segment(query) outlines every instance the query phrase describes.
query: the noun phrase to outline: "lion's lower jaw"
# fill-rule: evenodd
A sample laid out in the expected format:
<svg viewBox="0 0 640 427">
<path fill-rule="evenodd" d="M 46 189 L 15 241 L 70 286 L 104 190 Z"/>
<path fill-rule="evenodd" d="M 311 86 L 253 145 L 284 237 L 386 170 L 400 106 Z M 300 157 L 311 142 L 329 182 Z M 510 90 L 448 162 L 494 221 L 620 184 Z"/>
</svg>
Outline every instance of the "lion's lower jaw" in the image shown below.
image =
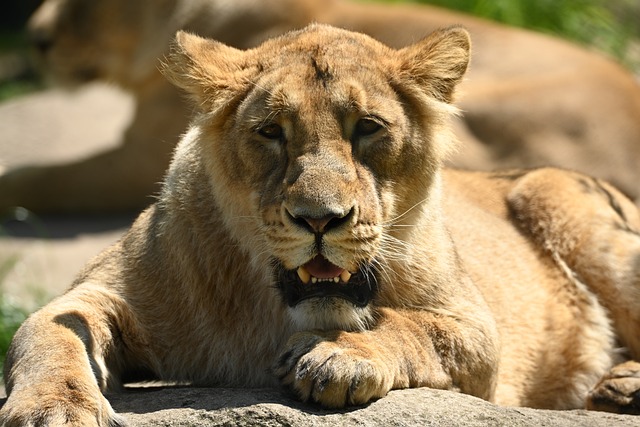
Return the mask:
<svg viewBox="0 0 640 427">
<path fill-rule="evenodd" d="M 294 325 L 294 328 L 299 331 L 314 330 L 333 330 L 356 331 L 363 331 L 369 328 L 373 321 L 373 311 L 371 306 L 359 307 L 350 302 L 337 298 L 334 297 L 330 298 L 315 298 L 301 302 L 294 307 L 289 307 L 287 311 Z"/>
</svg>

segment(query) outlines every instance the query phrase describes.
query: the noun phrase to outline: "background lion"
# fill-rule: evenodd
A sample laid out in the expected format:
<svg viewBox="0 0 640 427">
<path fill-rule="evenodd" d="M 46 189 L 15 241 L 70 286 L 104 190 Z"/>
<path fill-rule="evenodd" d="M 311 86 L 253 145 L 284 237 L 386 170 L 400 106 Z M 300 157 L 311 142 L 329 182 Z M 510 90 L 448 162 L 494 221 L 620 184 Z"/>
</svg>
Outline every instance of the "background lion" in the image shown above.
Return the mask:
<svg viewBox="0 0 640 427">
<path fill-rule="evenodd" d="M 460 105 L 465 114 L 455 123 L 457 136 L 463 140 L 465 149 L 451 159 L 453 165 L 478 169 L 518 166 L 561 165 L 609 179 L 634 198 L 639 196 L 640 88 L 629 73 L 605 58 L 550 37 L 506 27 L 428 6 L 366 4 L 336 0 L 239 0 L 231 2 L 219 0 L 46 0 L 32 18 L 29 27 L 44 68 L 60 82 L 74 84 L 99 79 L 112 81 L 134 94 L 137 104 L 133 121 L 119 147 L 79 162 L 58 166 L 26 167 L 0 175 L 0 206 L 21 205 L 37 211 L 103 211 L 139 208 L 149 203 L 166 168 L 173 145 L 185 128 L 191 110 L 178 93 L 157 73 L 158 59 L 164 56 L 172 34 L 181 28 L 242 48 L 252 46 L 266 37 L 316 21 L 362 31 L 398 48 L 437 28 L 453 24 L 463 24 L 476 40 L 470 75 L 461 87 L 466 96 Z"/>
<path fill-rule="evenodd" d="M 455 145 L 450 128 L 455 87 L 468 68 L 469 34 L 459 27 L 442 30 L 406 48 L 394 50 L 365 35 L 322 25 L 313 25 L 243 51 L 181 31 L 164 68 L 168 78 L 191 95 L 199 111 L 177 148 L 158 200 L 140 215 L 127 234 L 86 266 L 67 293 L 31 316 L 16 334 L 4 368 L 8 399 L 0 412 L 0 421 L 9 426 L 38 424 L 115 425 L 122 423 L 102 394 L 134 376 L 205 385 L 266 386 L 286 385 L 301 399 L 333 408 L 362 404 L 385 395 L 391 389 L 423 386 L 460 391 L 502 404 L 561 409 L 588 407 L 633 413 L 638 411 L 640 356 L 640 310 L 639 301 L 640 213 L 635 205 L 607 183 L 581 174 L 553 169 L 483 173 L 442 170 L 443 160 Z"/>
</svg>

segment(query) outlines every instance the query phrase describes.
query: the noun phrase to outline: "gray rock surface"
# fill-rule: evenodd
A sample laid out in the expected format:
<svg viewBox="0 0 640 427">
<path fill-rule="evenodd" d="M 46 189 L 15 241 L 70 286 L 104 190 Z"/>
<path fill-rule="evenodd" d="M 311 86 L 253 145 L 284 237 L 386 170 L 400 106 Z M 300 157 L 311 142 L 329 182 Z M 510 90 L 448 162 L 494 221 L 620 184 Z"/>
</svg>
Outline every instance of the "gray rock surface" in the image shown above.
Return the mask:
<svg viewBox="0 0 640 427">
<path fill-rule="evenodd" d="M 640 426 L 640 417 L 629 416 L 580 410 L 568 411 L 555 411 L 500 407 L 476 398 L 458 393 L 426 389 L 414 389 L 393 391 L 386 397 L 365 406 L 344 410 L 324 410 L 314 405 L 297 402 L 281 390 L 259 389 L 153 388 L 132 390 L 126 393 L 108 396 L 114 409 L 125 416 L 132 426 L 294 426 L 463 426 L 467 427 L 506 426 L 576 426 L 587 427 Z"/>
</svg>

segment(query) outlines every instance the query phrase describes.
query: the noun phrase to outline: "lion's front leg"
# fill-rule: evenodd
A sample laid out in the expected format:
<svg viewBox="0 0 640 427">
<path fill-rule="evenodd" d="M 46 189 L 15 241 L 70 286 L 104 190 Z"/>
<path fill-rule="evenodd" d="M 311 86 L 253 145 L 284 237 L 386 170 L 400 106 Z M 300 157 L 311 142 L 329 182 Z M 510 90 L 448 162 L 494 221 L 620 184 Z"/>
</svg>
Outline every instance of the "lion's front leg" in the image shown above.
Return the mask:
<svg viewBox="0 0 640 427">
<path fill-rule="evenodd" d="M 123 420 L 115 414 L 108 402 L 102 394 L 114 381 L 107 367 L 107 360 L 116 358 L 114 322 L 118 309 L 116 300 L 104 290 L 92 287 L 81 288 L 70 292 L 29 317 L 15 335 L 8 353 L 5 368 L 5 382 L 9 398 L 0 411 L 0 425 L 9 426 L 43 425 L 68 426 L 111 426 L 124 425 Z"/>
<path fill-rule="evenodd" d="M 380 312 L 380 321 L 374 329 L 365 332 L 321 331 L 296 333 L 288 342 L 286 351 L 279 358 L 275 367 L 275 374 L 304 401 L 315 401 L 324 406 L 334 408 L 362 404 L 385 395 L 392 389 L 423 386 L 441 389 L 454 389 L 490 400 L 493 394 L 497 369 L 497 345 L 490 332 L 477 329 L 445 316 L 438 316 L 424 312 L 400 312 L 383 308 Z"/>
</svg>

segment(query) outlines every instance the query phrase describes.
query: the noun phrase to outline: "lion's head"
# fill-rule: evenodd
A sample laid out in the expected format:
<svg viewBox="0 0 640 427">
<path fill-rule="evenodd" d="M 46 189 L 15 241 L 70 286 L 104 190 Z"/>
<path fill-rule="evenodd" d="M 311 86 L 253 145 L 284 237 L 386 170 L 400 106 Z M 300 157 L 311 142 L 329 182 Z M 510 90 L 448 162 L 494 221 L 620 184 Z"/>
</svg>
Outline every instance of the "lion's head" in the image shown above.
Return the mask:
<svg viewBox="0 0 640 427">
<path fill-rule="evenodd" d="M 164 70 L 169 79 L 192 95 L 201 112 L 178 149 L 174 167 L 196 151 L 206 170 L 216 203 L 236 240 L 257 259 L 273 266 L 277 285 L 295 320 L 306 328 L 331 328 L 356 329 L 364 326 L 372 314 L 370 301 L 380 298 L 377 285 L 394 279 L 387 265 L 409 248 L 404 247 L 413 226 L 425 218 L 426 201 L 438 193 L 439 167 L 452 142 L 447 123 L 454 109 L 450 104 L 455 86 L 468 68 L 469 35 L 460 27 L 439 31 L 416 44 L 396 51 L 366 36 L 321 25 L 314 25 L 269 41 L 255 49 L 244 51 L 180 32 Z"/>
<path fill-rule="evenodd" d="M 34 46 L 36 61 L 59 83 L 74 85 L 99 79 L 116 82 L 126 87 L 142 83 L 151 76 L 157 75 L 157 57 L 161 56 L 180 24 L 174 19 L 178 5 L 176 0 L 116 0 L 104 1 L 82 0 L 45 0 L 29 20 L 28 29 Z"/>
<path fill-rule="evenodd" d="M 279 33 L 311 21 L 312 11 L 324 5 L 296 1 L 262 0 L 259 7 L 251 0 L 44 0 L 41 5 L 30 18 L 27 28 L 32 43 L 36 61 L 51 79 L 64 85 L 73 86 L 97 80 L 109 81 L 130 90 L 145 90 L 150 81 L 167 84 L 157 71 L 158 59 L 164 55 L 177 30 L 181 29 L 215 38 L 235 46 L 253 46 L 272 34 Z"/>
</svg>

